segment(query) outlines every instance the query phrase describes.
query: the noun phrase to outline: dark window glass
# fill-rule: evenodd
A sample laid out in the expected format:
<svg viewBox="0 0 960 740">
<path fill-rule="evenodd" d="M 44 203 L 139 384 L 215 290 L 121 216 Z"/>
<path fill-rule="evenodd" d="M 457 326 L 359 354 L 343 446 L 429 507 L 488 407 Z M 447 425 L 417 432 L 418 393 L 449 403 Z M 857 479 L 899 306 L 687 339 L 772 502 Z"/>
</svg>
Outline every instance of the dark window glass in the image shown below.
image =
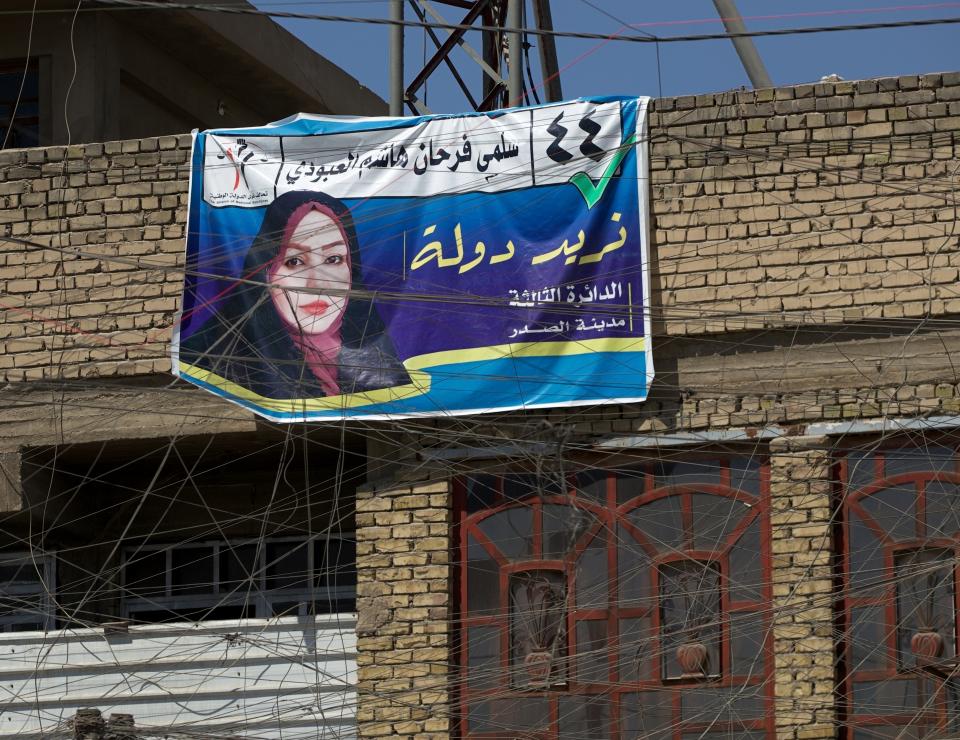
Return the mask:
<svg viewBox="0 0 960 740">
<path fill-rule="evenodd" d="M 221 593 L 231 593 L 235 591 L 246 591 L 255 589 L 259 579 L 256 565 L 258 548 L 255 544 L 233 545 L 226 543 L 220 546 L 220 587 Z"/>
<path fill-rule="evenodd" d="M 0 588 L 4 587 L 24 585 L 36 585 L 42 582 L 44 578 L 45 568 L 44 563 L 39 560 L 35 562 L 27 558 L 13 562 L 7 562 L 0 564 Z"/>
<path fill-rule="evenodd" d="M 542 507 L 542 525 L 543 549 L 542 558 L 547 559 L 563 559 L 569 555 L 579 539 L 595 521 L 593 515 L 585 509 L 573 506 L 547 504 Z"/>
<path fill-rule="evenodd" d="M 876 454 L 867 452 L 852 452 L 847 457 L 847 484 L 849 489 L 854 490 L 862 488 L 874 481 L 875 478 Z"/>
<path fill-rule="evenodd" d="M 692 560 L 664 563 L 659 569 L 660 584 L 659 588 L 660 600 L 662 655 L 662 675 L 664 679 L 683 678 L 697 678 L 719 674 L 720 668 L 719 651 L 720 613 L 719 573 L 716 564 Z"/>
<path fill-rule="evenodd" d="M 509 502 L 517 502 L 524 501 L 533 497 L 538 496 L 540 489 L 537 482 L 537 477 L 530 475 L 516 475 L 503 478 L 503 491 L 505 499 Z"/>
<path fill-rule="evenodd" d="M 938 537 L 954 537 L 960 530 L 960 484 L 939 481 L 929 481 L 925 483 L 926 497 L 926 524 L 929 536 Z"/>
<path fill-rule="evenodd" d="M 467 550 L 468 558 L 466 565 L 467 571 L 467 610 L 472 616 L 492 615 L 498 612 L 500 600 L 500 582 L 498 565 L 487 552 L 473 537 L 469 537 Z"/>
<path fill-rule="evenodd" d="M 644 491 L 644 473 L 641 469 L 632 471 L 622 471 L 617 475 L 616 486 L 617 504 L 621 505 L 626 503 L 641 495 Z"/>
<path fill-rule="evenodd" d="M 763 616 L 750 612 L 735 612 L 730 617 L 731 673 L 736 676 L 753 677 L 762 675 L 765 667 L 763 658 L 764 652 L 764 641 L 768 639 L 768 635 Z"/>
<path fill-rule="evenodd" d="M 762 565 L 759 519 L 753 520 L 729 551 L 729 592 L 731 601 L 759 601 L 762 597 L 764 580 Z"/>
<path fill-rule="evenodd" d="M 606 608 L 608 600 L 608 577 L 607 560 L 608 554 L 606 538 L 602 532 L 593 539 L 578 558 L 576 572 L 576 591 L 578 608 Z"/>
<path fill-rule="evenodd" d="M 254 609 L 252 605 L 220 605 L 220 606 L 173 609 L 137 610 L 130 612 L 130 619 L 136 623 L 158 623 L 184 621 L 197 622 L 207 620 L 230 620 L 250 618 L 254 616 Z"/>
<path fill-rule="evenodd" d="M 761 466 L 759 461 L 751 458 L 731 458 L 730 465 L 731 488 L 756 496 L 760 495 L 761 475 Z"/>
<path fill-rule="evenodd" d="M 301 542 L 273 542 L 266 545 L 266 588 L 271 589 L 309 589 L 308 552 L 307 546 Z"/>
<path fill-rule="evenodd" d="M 34 59 L 28 65 L 23 61 L 18 62 L 0 63 L 0 148 L 4 148 L 4 140 L 7 148 L 16 148 L 37 146 L 39 142 L 39 67 Z"/>
<path fill-rule="evenodd" d="M 883 455 L 884 467 L 884 477 L 888 478 L 896 475 L 919 472 L 953 472 L 955 468 L 954 460 L 956 453 L 952 448 L 933 445 L 922 447 L 901 449 L 885 451 Z"/>
<path fill-rule="evenodd" d="M 919 661 L 953 657 L 955 653 L 954 625 L 955 621 L 954 594 L 954 557 L 951 551 L 939 549 L 927 549 L 900 553 L 895 556 L 897 608 L 897 634 L 900 663 L 905 667 L 914 666 Z"/>
<path fill-rule="evenodd" d="M 472 702 L 468 714 L 468 728 L 473 733 L 490 733 L 493 738 L 504 738 L 506 733 L 517 731 L 528 733 L 538 730 L 546 730 L 550 723 L 550 702 L 544 698 L 515 698 Z"/>
<path fill-rule="evenodd" d="M 722 480 L 721 476 L 722 466 L 719 460 L 705 460 L 701 461 L 665 462 L 656 466 L 656 477 L 655 488 L 668 486 L 705 484 L 720 485 Z"/>
<path fill-rule="evenodd" d="M 609 683 L 609 667 L 606 648 L 608 643 L 607 626 L 606 620 L 584 620 L 576 623 L 576 637 L 575 678 L 578 683 Z"/>
<path fill-rule="evenodd" d="M 860 500 L 861 504 L 867 512 L 879 526 L 884 533 L 896 540 L 908 540 L 916 537 L 916 495 L 912 483 L 900 486 L 882 489 Z"/>
<path fill-rule="evenodd" d="M 632 608 L 649 606 L 651 597 L 650 592 L 650 569 L 651 561 L 650 557 L 644 549 L 623 525 L 618 525 L 617 555 L 618 571 L 619 603 L 624 608 Z"/>
<path fill-rule="evenodd" d="M 466 508 L 468 512 L 477 512 L 492 507 L 495 503 L 497 492 L 497 477 L 490 475 L 482 475 L 466 479 L 467 496 L 466 501 Z"/>
<path fill-rule="evenodd" d="M 673 696 L 671 691 L 628 693 L 622 696 L 620 709 L 621 721 L 621 731 L 624 737 L 635 738 L 654 738 L 664 740 L 673 736 Z"/>
<path fill-rule="evenodd" d="M 608 473 L 604 471 L 587 470 L 589 471 L 581 471 L 577 476 L 577 489 L 581 496 L 587 498 L 591 499 L 598 503 L 605 504 L 607 495 L 607 485 Z"/>
<path fill-rule="evenodd" d="M 525 560 L 532 557 L 532 508 L 520 506 L 504 510 L 484 519 L 478 523 L 478 527 L 499 550 L 508 558 L 512 560 Z"/>
<path fill-rule="evenodd" d="M 851 510 L 848 516 L 851 596 L 874 596 L 882 594 L 888 574 L 885 571 L 885 563 L 883 545 L 874 532 L 855 511 Z"/>
<path fill-rule="evenodd" d="M 661 552 L 672 552 L 682 549 L 683 535 L 683 523 L 681 511 L 681 500 L 679 496 L 668 496 L 643 505 L 633 510 L 628 516 L 630 522 L 645 535 L 649 543 L 657 550 Z"/>
<path fill-rule="evenodd" d="M 149 551 L 132 554 L 126 562 L 124 570 L 125 576 L 125 586 L 128 596 L 147 598 L 161 596 L 166 594 L 167 556 L 166 551 Z"/>
<path fill-rule="evenodd" d="M 705 723 L 729 723 L 741 727 L 743 722 L 763 717 L 763 705 L 759 695 L 764 691 L 762 687 L 703 688 L 692 691 L 681 692 L 682 719 Z"/>
<path fill-rule="evenodd" d="M 197 547 L 177 548 L 171 551 L 171 591 L 173 595 L 210 593 L 214 592 L 214 557 L 213 548 L 209 546 Z"/>
<path fill-rule="evenodd" d="M 42 614 L 44 598 L 41 593 L 29 594 L 16 594 L 0 593 L 0 616 L 15 616 L 28 614 L 37 615 Z"/>
<path fill-rule="evenodd" d="M 621 619 L 619 624 L 620 632 L 620 653 L 618 666 L 620 682 L 628 682 L 658 678 L 659 673 L 655 656 L 655 644 L 650 617 Z"/>
<path fill-rule="evenodd" d="M 353 539 L 341 538 L 332 538 L 326 541 L 320 540 L 314 541 L 314 571 L 315 583 L 317 587 L 351 586 L 356 584 L 357 579 L 356 566 L 356 544 Z"/>
<path fill-rule="evenodd" d="M 899 714 L 917 706 L 917 681 L 913 679 L 897 679 L 895 680 L 869 681 L 856 681 L 853 686 L 853 706 L 855 712 L 867 715 Z"/>
<path fill-rule="evenodd" d="M 693 530 L 694 548 L 702 550 L 718 550 L 723 548 L 727 539 L 733 532 L 744 515 L 750 511 L 744 503 L 722 496 L 703 494 L 694 494 L 690 497 L 694 524 Z"/>
<path fill-rule="evenodd" d="M 609 723 L 611 711 L 611 702 L 603 696 L 591 696 L 589 697 L 565 697 L 560 700 L 559 725 L 559 740 L 609 740 Z"/>
<path fill-rule="evenodd" d="M 26 622 L 19 622 L 9 625 L 9 631 L 13 632 L 34 631 L 39 631 L 44 630 L 46 624 L 42 621 L 30 621 Z"/>
<path fill-rule="evenodd" d="M 476 626 L 468 629 L 467 638 L 468 665 L 469 669 L 467 680 L 471 688 L 477 689 L 490 688 L 499 685 L 502 674 L 502 668 L 500 662 L 500 630 L 496 627 L 488 627 Z"/>
<path fill-rule="evenodd" d="M 280 617 L 295 616 L 300 614 L 303 603 L 301 602 L 275 602 L 271 604 L 271 615 L 275 617 Z"/>
<path fill-rule="evenodd" d="M 543 688 L 561 683 L 565 680 L 564 661 L 566 654 L 566 589 L 562 572 L 547 570 L 533 570 L 510 575 L 510 624 L 511 670 L 514 685 L 523 688 Z"/>
<path fill-rule="evenodd" d="M 851 611 L 852 615 L 849 636 L 851 644 L 851 669 L 855 671 L 878 670 L 883 669 L 886 665 L 886 655 L 887 631 L 883 606 L 854 607 Z"/>
</svg>

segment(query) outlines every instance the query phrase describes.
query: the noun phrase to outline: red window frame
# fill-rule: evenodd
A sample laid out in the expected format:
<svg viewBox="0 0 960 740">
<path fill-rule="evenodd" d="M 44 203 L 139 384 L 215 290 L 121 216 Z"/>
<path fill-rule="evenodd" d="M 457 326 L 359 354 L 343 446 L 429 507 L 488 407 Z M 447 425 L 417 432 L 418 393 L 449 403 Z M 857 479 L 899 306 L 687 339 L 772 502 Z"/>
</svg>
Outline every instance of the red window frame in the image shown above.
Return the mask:
<svg viewBox="0 0 960 740">
<path fill-rule="evenodd" d="M 960 526 L 948 533 L 932 533 L 927 514 L 931 482 L 957 486 L 960 494 L 960 457 L 954 444 L 940 445 L 928 437 L 923 446 L 907 446 L 894 442 L 840 455 L 838 468 L 840 521 L 837 530 L 840 545 L 839 578 L 842 597 L 836 608 L 842 638 L 840 646 L 840 716 L 845 738 L 894 737 L 910 726 L 911 737 L 942 736 L 943 731 L 955 732 L 960 724 L 960 702 L 953 700 L 954 708 L 949 710 L 946 684 L 935 659 L 923 667 L 912 661 L 907 665 L 899 645 L 902 622 L 898 612 L 897 558 L 905 552 L 947 550 L 953 552 L 953 636 L 944 638 L 953 657 L 960 655 Z M 866 505 L 872 496 L 891 489 L 912 490 L 913 513 L 902 515 L 913 519 L 911 536 L 898 538 L 881 524 L 883 517 Z M 859 552 L 861 558 L 868 550 L 855 548 L 853 526 L 862 526 L 880 545 L 872 550 L 882 550 L 882 572 L 874 579 L 859 579 L 852 563 Z M 921 708 L 903 706 L 903 711 L 893 711 L 888 696 L 874 706 L 891 711 L 865 711 L 857 706 L 856 693 L 858 684 L 865 693 L 869 687 L 883 687 L 914 696 Z M 896 473 L 895 468 L 900 459 L 914 458 L 921 463 L 934 447 L 939 452 L 941 462 L 948 451 L 953 457 L 942 467 L 931 463 L 930 469 Z M 881 649 L 863 654 L 865 641 L 855 638 L 861 627 L 879 626 Z M 882 623 L 857 617 L 871 607 L 882 613 Z M 882 667 L 868 669 L 861 667 L 869 660 L 880 660 Z M 956 672 L 955 666 L 945 673 Z"/>
<path fill-rule="evenodd" d="M 714 722 L 684 720 L 683 687 L 690 686 L 691 692 L 756 687 L 758 714 L 736 724 L 736 732 L 747 737 L 775 737 L 773 662 L 771 562 L 769 528 L 769 471 L 766 459 L 758 458 L 756 494 L 732 489 L 729 462 L 733 457 L 712 457 L 701 464 L 717 463 L 722 468 L 715 482 L 659 486 L 655 465 L 633 467 L 627 471 L 590 472 L 604 476 L 599 497 L 578 486 L 576 476 L 569 476 L 565 493 L 529 497 L 521 501 L 505 499 L 502 476 L 494 479 L 492 506 L 468 511 L 466 478 L 457 479 L 454 488 L 457 534 L 453 558 L 458 565 L 456 585 L 458 679 L 457 685 L 458 719 L 456 729 L 459 737 L 488 739 L 517 736 L 516 731 L 472 732 L 467 719 L 474 702 L 494 697 L 503 700 L 541 698 L 549 702 L 549 727 L 522 733 L 525 738 L 557 739 L 563 698 L 602 697 L 609 702 L 605 738 L 626 740 L 634 735 L 621 727 L 621 701 L 627 694 L 645 697 L 658 690 L 664 701 L 658 710 L 670 714 L 672 731 L 656 736 L 680 740 L 683 734 L 724 731 L 729 728 Z M 566 639 L 568 658 L 565 684 L 538 691 L 513 688 L 510 681 L 486 689 L 472 689 L 469 681 L 468 628 L 485 626 L 499 629 L 499 662 L 505 675 L 510 670 L 508 613 L 471 614 L 468 607 L 468 550 L 471 539 L 498 563 L 500 609 L 506 602 L 510 573 L 527 570 L 562 570 L 566 575 L 571 604 L 567 616 Z M 720 676 L 700 678 L 663 678 L 659 645 L 661 634 L 658 573 L 661 564 L 678 560 L 693 560 L 716 564 L 720 572 Z M 724 497 L 746 505 L 735 527 L 725 531 L 721 547 L 714 549 L 696 548 L 693 497 L 698 494 Z M 595 521 L 578 535 L 576 547 L 568 558 L 544 558 L 543 506 L 572 505 L 589 512 Z M 677 497 L 683 530 L 681 551 L 664 554 L 630 519 L 631 513 L 659 500 Z M 622 605 L 616 579 L 618 551 L 617 526 L 634 538 L 632 543 L 648 554 L 649 597 L 644 605 Z M 483 521 L 511 508 L 530 508 L 529 558 L 512 562 L 503 556 L 479 526 Z M 758 598 L 731 601 L 729 553 L 750 526 L 756 525 L 760 544 Z M 607 573 L 605 605 L 593 607 L 576 605 L 578 560 L 596 538 L 604 538 Z M 731 671 L 731 620 L 741 615 L 758 619 L 763 625 L 758 668 L 752 676 L 734 675 Z M 591 621 L 606 622 L 606 682 L 580 681 L 578 661 L 578 625 Z M 627 666 L 620 656 L 621 619 L 649 620 L 650 655 L 632 669 L 642 677 L 621 680 L 620 674 Z M 635 490 L 627 501 L 617 487 L 625 472 Z"/>
</svg>

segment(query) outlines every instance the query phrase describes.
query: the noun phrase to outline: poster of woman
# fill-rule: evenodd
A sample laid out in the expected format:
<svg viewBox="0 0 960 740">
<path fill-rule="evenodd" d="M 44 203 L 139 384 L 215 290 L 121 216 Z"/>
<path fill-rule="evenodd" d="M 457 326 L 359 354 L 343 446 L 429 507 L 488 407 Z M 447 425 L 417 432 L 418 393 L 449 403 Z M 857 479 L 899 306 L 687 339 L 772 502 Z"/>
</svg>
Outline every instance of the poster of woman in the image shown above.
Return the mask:
<svg viewBox="0 0 960 740">
<path fill-rule="evenodd" d="M 464 115 L 365 119 L 299 115 L 264 127 L 196 133 L 192 157 L 184 296 L 173 339 L 173 369 L 181 378 L 277 422 L 380 419 L 642 401 L 654 374 L 648 344 L 646 98 L 585 98 L 571 102 Z"/>
<path fill-rule="evenodd" d="M 207 324 L 180 343 L 180 359 L 264 397 L 272 399 L 343 396 L 409 384 L 410 377 L 399 360 L 375 306 L 361 297 L 365 292 L 361 280 L 361 254 L 352 216 L 343 202 L 315 191 L 291 191 L 280 196 L 266 208 L 262 225 L 243 258 L 242 277 L 219 301 Z"/>
</svg>

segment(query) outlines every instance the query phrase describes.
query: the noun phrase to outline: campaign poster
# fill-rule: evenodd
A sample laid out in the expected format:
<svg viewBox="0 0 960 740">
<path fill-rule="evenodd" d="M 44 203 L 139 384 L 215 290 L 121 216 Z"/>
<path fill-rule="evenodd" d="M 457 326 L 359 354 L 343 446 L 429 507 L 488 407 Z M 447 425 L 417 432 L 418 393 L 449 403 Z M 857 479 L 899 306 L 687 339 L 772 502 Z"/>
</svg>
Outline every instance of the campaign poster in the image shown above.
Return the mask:
<svg viewBox="0 0 960 740">
<path fill-rule="evenodd" d="M 173 342 L 173 369 L 179 377 L 272 420 L 282 422 L 459 415 L 525 409 L 644 401 L 653 375 L 650 339 L 648 259 L 647 98 L 602 97 L 483 113 L 395 118 L 336 117 L 301 114 L 263 127 L 196 132 L 193 143 L 184 294 Z"/>
</svg>

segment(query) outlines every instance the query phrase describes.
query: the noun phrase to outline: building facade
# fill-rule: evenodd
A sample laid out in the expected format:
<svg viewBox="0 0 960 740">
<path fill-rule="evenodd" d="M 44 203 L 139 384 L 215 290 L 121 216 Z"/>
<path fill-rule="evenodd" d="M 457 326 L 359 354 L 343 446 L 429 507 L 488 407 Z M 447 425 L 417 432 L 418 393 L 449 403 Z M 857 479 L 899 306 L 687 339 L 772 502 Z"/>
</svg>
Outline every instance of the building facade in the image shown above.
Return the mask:
<svg viewBox="0 0 960 740">
<path fill-rule="evenodd" d="M 170 379 L 168 349 L 182 278 L 189 139 L 185 136 L 0 152 L 0 248 L 4 306 L 0 435 L 4 476 L 3 536 L 11 567 L 7 621 L 33 649 L 121 621 L 130 636 L 151 630 L 299 629 L 304 647 L 256 660 L 316 669 L 283 688 L 244 677 L 235 690 L 251 708 L 265 695 L 290 695 L 244 730 L 244 707 L 231 705 L 215 717 L 234 734 L 268 734 L 296 715 L 295 731 L 418 738 L 850 738 L 943 737 L 957 731 L 958 549 L 960 545 L 960 415 L 957 193 L 960 72 L 655 100 L 650 118 L 651 302 L 656 379 L 645 404 L 553 410 L 469 418 L 276 427 Z M 131 706 L 126 688 L 75 694 L 89 706 Z M 133 710 L 139 727 L 177 728 L 178 714 Z M 48 708 L 58 729 L 81 704 L 66 690 Z M 340 650 L 316 638 L 339 624 Z M 137 671 L 112 656 L 106 662 L 119 677 Z M 148 680 L 161 688 L 174 674 L 155 668 Z M 24 708 L 19 731 L 41 732 Z"/>
<path fill-rule="evenodd" d="M 233 13 L 203 11 L 199 4 L 193 9 L 83 7 L 63 0 L 40 0 L 36 3 L 10 0 L 0 33 L 0 149 L 97 142 L 184 133 L 196 128 L 261 125 L 299 111 L 359 115 L 385 115 L 387 105 L 370 90 L 266 16 L 242 12 L 256 10 L 246 2 L 232 4 Z"/>
</svg>

